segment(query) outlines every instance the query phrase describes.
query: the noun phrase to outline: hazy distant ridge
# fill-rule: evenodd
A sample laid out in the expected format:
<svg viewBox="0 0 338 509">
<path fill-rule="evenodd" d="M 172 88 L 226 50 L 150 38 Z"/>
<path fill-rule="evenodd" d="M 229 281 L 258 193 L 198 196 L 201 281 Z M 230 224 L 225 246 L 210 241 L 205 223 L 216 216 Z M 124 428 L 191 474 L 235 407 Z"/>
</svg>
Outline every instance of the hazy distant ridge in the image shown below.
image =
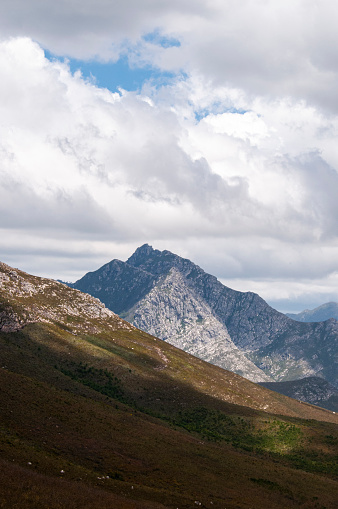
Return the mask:
<svg viewBox="0 0 338 509">
<path fill-rule="evenodd" d="M 330 302 L 322 305 L 312 310 L 307 309 L 297 314 L 287 313 L 287 316 L 297 321 L 304 322 L 316 322 L 325 321 L 331 319 L 338 320 L 338 303 L 334 302 Z"/>
</svg>

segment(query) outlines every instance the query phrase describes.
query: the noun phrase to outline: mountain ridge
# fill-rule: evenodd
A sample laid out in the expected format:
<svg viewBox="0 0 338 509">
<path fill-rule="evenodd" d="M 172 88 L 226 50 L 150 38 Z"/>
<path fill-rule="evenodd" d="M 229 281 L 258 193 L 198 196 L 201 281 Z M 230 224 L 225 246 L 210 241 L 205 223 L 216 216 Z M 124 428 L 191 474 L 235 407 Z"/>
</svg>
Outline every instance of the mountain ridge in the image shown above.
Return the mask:
<svg viewBox="0 0 338 509">
<path fill-rule="evenodd" d="M 166 331 L 173 319 L 177 320 L 179 315 L 175 308 L 179 301 L 168 311 L 167 298 L 161 290 L 161 285 L 172 269 L 176 269 L 181 275 L 180 292 L 183 300 L 191 301 L 191 294 L 199 297 L 210 310 L 209 317 L 221 324 L 225 343 L 230 339 L 234 345 L 233 351 L 240 351 L 243 363 L 238 369 L 243 376 L 259 381 L 258 374 L 261 373 L 261 380 L 283 381 L 312 376 L 318 376 L 326 379 L 338 388 L 338 354 L 337 350 L 338 322 L 330 320 L 325 322 L 309 324 L 297 322 L 270 307 L 259 295 L 251 292 L 245 293 L 230 289 L 218 281 L 216 277 L 206 273 L 192 262 L 168 251 L 155 250 L 146 243 L 139 248 L 124 262 L 118 262 L 119 272 L 115 270 L 115 261 L 85 276 L 72 285 L 99 298 L 112 310 L 119 313 L 136 326 L 148 331 L 156 332 L 153 323 L 162 323 L 163 331 L 157 326 L 156 335 L 166 340 Z M 190 337 L 200 338 L 200 330 L 197 313 L 195 319 L 195 328 L 190 330 Z M 223 365 L 225 357 L 221 352 L 219 357 L 212 359 L 214 363 L 229 368 L 229 364 Z M 171 331 L 170 341 L 180 343 L 180 331 L 175 334 Z M 197 351 L 192 343 L 186 341 L 184 348 L 188 351 Z M 243 370 L 244 357 L 248 362 L 247 371 Z M 95 286 L 95 280 L 100 280 L 100 291 Z M 216 346 L 209 340 L 210 349 L 214 351 Z M 113 307 L 121 294 L 121 301 Z M 250 367 L 254 362 L 255 370 Z M 137 288 L 138 297 L 134 296 Z"/>
</svg>

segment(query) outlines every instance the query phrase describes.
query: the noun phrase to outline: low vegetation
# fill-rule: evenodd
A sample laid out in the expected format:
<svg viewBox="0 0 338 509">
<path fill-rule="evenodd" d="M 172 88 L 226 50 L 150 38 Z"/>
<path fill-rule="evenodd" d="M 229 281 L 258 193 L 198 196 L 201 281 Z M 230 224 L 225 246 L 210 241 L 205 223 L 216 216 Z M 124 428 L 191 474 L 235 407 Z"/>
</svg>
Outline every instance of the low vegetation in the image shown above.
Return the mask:
<svg viewBox="0 0 338 509">
<path fill-rule="evenodd" d="M 106 328 L 101 317 L 85 316 L 83 331 L 80 312 L 76 319 L 67 317 L 42 323 L 31 323 L 13 332 L 0 332 L 0 508 L 35 508 L 64 509 L 87 508 L 152 509 L 169 508 L 190 509 L 194 507 L 210 508 L 303 509 L 334 509 L 337 501 L 337 462 L 338 446 L 337 417 L 331 412 L 300 403 L 246 381 L 239 376 L 210 365 L 140 331 L 110 321 Z M 47 310 L 51 304 L 46 293 L 43 305 Z M 22 302 L 16 305 L 24 318 L 25 312 Z M 66 288 L 64 298 L 70 298 L 73 290 Z M 12 307 L 13 295 L 5 304 Z"/>
</svg>

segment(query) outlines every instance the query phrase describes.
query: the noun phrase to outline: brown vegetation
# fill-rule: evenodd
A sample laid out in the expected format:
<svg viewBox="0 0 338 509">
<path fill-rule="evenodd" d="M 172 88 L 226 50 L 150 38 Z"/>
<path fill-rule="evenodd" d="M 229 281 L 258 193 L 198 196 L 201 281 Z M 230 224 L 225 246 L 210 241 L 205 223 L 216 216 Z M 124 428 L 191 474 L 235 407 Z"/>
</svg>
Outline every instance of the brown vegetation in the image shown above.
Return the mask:
<svg viewBox="0 0 338 509">
<path fill-rule="evenodd" d="M 267 508 L 335 508 L 337 500 L 337 451 L 338 447 L 337 416 L 331 412 L 298 402 L 258 386 L 234 374 L 208 364 L 142 332 L 126 327 L 117 319 L 105 326 L 102 317 L 85 316 L 84 321 L 92 330 L 81 329 L 81 314 L 79 310 L 74 328 L 74 315 L 50 322 L 30 324 L 15 332 L 0 333 L 0 508 L 6 508 L 150 508 Z M 26 313 L 24 297 L 20 302 L 3 290 L 2 297 L 18 313 Z M 46 293 L 44 302 L 40 294 L 40 304 L 47 308 L 53 305 Z M 67 289 L 66 298 L 71 300 L 73 290 Z M 39 279 L 30 279 L 37 286 Z"/>
</svg>

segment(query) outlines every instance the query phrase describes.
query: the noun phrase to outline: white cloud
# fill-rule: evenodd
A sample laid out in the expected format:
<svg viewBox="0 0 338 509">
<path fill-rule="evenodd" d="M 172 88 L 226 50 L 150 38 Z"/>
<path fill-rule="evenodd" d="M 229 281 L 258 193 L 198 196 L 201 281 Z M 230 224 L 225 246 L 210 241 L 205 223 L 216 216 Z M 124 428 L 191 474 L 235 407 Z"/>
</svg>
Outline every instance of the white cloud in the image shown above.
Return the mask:
<svg viewBox="0 0 338 509">
<path fill-rule="evenodd" d="M 142 1 L 128 0 L 121 2 L 83 0 L 79 2 L 75 0 L 43 1 L 5 0 L 0 3 L 0 32 L 4 36 L 29 36 L 56 54 L 79 58 L 117 59 L 122 54 L 129 56 L 137 65 L 146 62 L 164 69 L 202 74 L 215 84 L 227 84 L 253 94 L 271 97 L 292 97 L 319 105 L 324 108 L 337 111 L 336 87 L 337 77 L 337 37 L 336 22 L 338 11 L 337 3 L 333 0 L 318 2 L 314 0 L 269 0 L 263 1 L 241 0 L 174 0 L 170 2 L 155 0 Z M 160 38 L 143 38 L 153 32 L 169 37 L 173 37 L 180 42 L 180 46 L 161 45 Z"/>
<path fill-rule="evenodd" d="M 296 279 L 282 280 L 274 278 L 270 278 L 251 280 L 253 279 L 246 280 L 242 278 L 238 279 L 222 280 L 223 284 L 234 287 L 240 291 L 257 293 L 274 308 L 285 313 L 296 313 L 308 309 L 313 309 L 327 302 L 337 302 L 337 293 L 338 273 L 336 272 L 327 277 L 316 279 Z"/>
<path fill-rule="evenodd" d="M 330 295 L 337 256 L 337 211 L 338 165 L 336 145 L 338 123 L 336 96 L 336 32 L 333 20 L 337 8 L 333 2 L 286 1 L 244 2 L 227 1 L 119 2 L 26 2 L 14 0 L 0 4 L 0 177 L 1 249 L 8 264 L 13 260 L 28 270 L 38 266 L 45 275 L 74 278 L 114 257 L 127 258 L 136 247 L 145 241 L 190 258 L 209 271 L 237 285 L 253 282 L 267 295 L 270 282 L 283 293 L 289 283 L 296 299 L 310 279 L 324 282 L 312 288 L 321 295 Z M 160 88 L 145 84 L 140 94 L 122 91 L 114 94 L 82 79 L 80 74 L 71 75 L 66 63 L 47 61 L 39 43 L 54 53 L 82 58 L 116 59 L 122 51 L 137 63 L 147 62 L 162 69 L 174 70 L 183 69 L 187 72 Z M 161 34 L 176 38 L 181 45 L 161 45 Z M 298 294 L 289 281 L 298 279 Z M 157 36 L 143 38 L 148 32 Z"/>
<path fill-rule="evenodd" d="M 175 32 L 188 24 L 192 17 L 207 14 L 208 8 L 204 0 L 173 0 L 169 3 L 164 0 L 127 0 L 115 2 L 108 0 L 83 0 L 79 2 L 75 0 L 59 0 L 55 2 L 51 0 L 33 0 L 28 3 L 23 0 L 3 0 L 0 5 L 0 28 L 3 36 L 24 36 L 28 35 L 56 54 L 79 58 L 117 59 L 120 53 L 125 51 L 127 46 L 138 41 L 146 34 L 158 30 L 163 30 L 167 33 Z"/>
</svg>

